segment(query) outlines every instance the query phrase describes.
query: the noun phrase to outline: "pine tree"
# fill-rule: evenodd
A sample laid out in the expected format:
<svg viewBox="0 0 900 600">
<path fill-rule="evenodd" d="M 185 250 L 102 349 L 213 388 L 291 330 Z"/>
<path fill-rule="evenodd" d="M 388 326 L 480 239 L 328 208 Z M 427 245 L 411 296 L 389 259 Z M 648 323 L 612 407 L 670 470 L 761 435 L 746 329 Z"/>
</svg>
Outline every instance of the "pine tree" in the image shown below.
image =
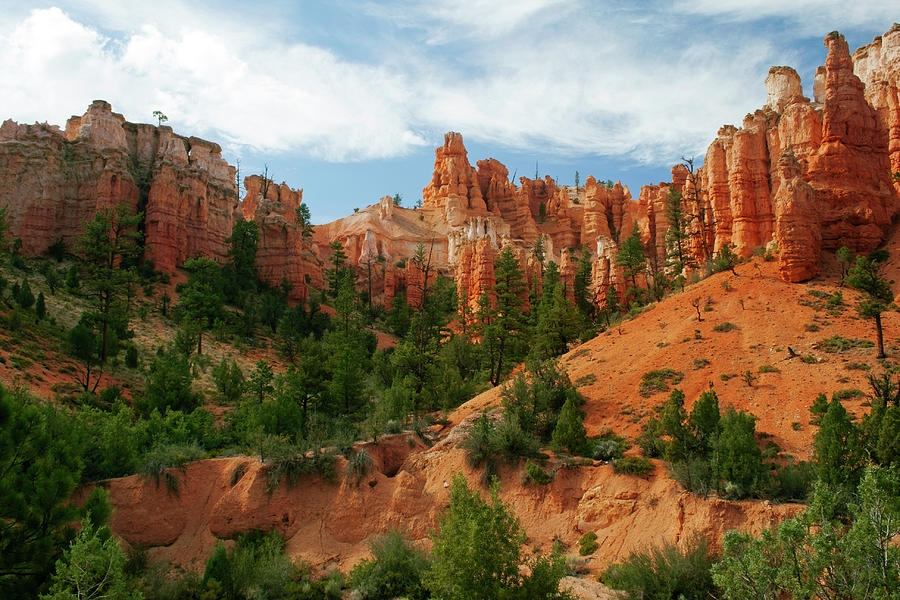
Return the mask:
<svg viewBox="0 0 900 600">
<path fill-rule="evenodd" d="M 718 477 L 724 482 L 723 491 L 726 497 L 741 498 L 758 492 L 763 482 L 764 469 L 762 462 L 762 454 L 755 441 L 755 417 L 742 411 L 737 413 L 730 407 L 721 420 L 720 432 L 713 445 L 713 463 Z"/>
<path fill-rule="evenodd" d="M 524 277 L 511 247 L 507 245 L 496 259 L 494 265 L 495 282 L 494 293 L 496 300 L 495 308 L 488 303 L 480 303 L 479 318 L 482 324 L 480 331 L 489 369 L 491 384 L 498 385 L 509 363 L 521 357 L 522 344 L 526 334 L 527 322 L 522 310 L 522 304 L 525 293 Z"/>
<path fill-rule="evenodd" d="M 878 354 L 876 358 L 885 358 L 885 354 L 881 314 L 891 306 L 893 301 L 893 294 L 888 280 L 881 274 L 881 270 L 889 257 L 888 251 L 882 249 L 874 251 L 867 257 L 861 255 L 856 257 L 856 262 L 849 272 L 845 280 L 852 287 L 864 293 L 864 298 L 858 305 L 858 311 L 861 316 L 874 319 L 876 327 L 876 334 Z"/>
<path fill-rule="evenodd" d="M 117 540 L 113 538 L 107 527 L 95 527 L 88 518 L 81 523 L 81 530 L 63 556 L 56 564 L 49 593 L 41 596 L 41 600 L 79 600 L 107 598 L 114 598 L 124 600 L 139 600 L 144 596 L 128 582 L 124 569 L 126 558 Z"/>
<path fill-rule="evenodd" d="M 181 312 L 181 322 L 194 326 L 197 332 L 197 351 L 198 355 L 202 354 L 202 339 L 203 331 L 209 328 L 217 317 L 221 315 L 224 299 L 222 293 L 222 280 L 221 271 L 217 263 L 211 259 L 201 257 L 188 259 L 183 266 L 190 273 L 187 283 L 179 288 L 180 294 L 178 306 Z"/>
<path fill-rule="evenodd" d="M 555 449 L 566 449 L 570 454 L 577 455 L 584 454 L 588 445 L 586 431 L 583 424 L 583 416 L 571 398 L 564 403 L 552 435 L 552 444 Z"/>
<path fill-rule="evenodd" d="M 637 281 L 637 275 L 646 272 L 647 268 L 645 252 L 636 223 L 635 222 L 631 235 L 623 241 L 616 255 L 616 265 L 623 269 L 623 273 L 625 277 L 631 280 L 632 288 L 629 292 L 629 296 L 636 297 L 639 292 Z"/>
<path fill-rule="evenodd" d="M 97 322 L 101 333 L 100 352 L 101 362 L 105 362 L 110 352 L 110 334 L 112 330 L 122 333 L 127 329 L 128 315 L 124 301 L 127 290 L 137 279 L 132 263 L 140 256 L 142 235 L 137 229 L 143 218 L 142 213 L 134 214 L 123 204 L 114 209 L 100 209 L 92 219 L 83 223 L 83 232 L 78 241 L 78 251 L 84 262 L 84 281 L 94 301 L 93 310 L 88 314 L 89 318 Z"/>
<path fill-rule="evenodd" d="M 42 320 L 46 315 L 46 308 L 45 299 L 43 293 L 40 291 L 35 304 L 35 313 L 38 319 L 38 320 Z"/>
<path fill-rule="evenodd" d="M 589 320 L 593 318 L 595 308 L 589 296 L 589 289 L 592 269 L 591 256 L 590 251 L 584 247 L 581 253 L 575 275 L 573 289 L 576 306 L 585 319 Z"/>
</svg>

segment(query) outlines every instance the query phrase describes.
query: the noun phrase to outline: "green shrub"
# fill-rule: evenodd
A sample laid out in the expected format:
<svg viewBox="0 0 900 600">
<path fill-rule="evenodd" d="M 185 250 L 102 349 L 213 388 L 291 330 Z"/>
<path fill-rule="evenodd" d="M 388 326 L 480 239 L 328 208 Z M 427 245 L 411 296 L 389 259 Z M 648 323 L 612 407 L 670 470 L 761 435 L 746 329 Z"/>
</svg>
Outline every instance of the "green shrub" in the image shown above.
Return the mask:
<svg viewBox="0 0 900 600">
<path fill-rule="evenodd" d="M 691 456 L 671 464 L 671 473 L 673 478 L 681 484 L 684 489 L 692 493 L 706 497 L 714 487 L 715 483 L 715 476 L 711 463 L 704 457 Z"/>
<path fill-rule="evenodd" d="M 676 385 L 682 381 L 684 376 L 683 372 L 677 371 L 670 368 L 664 368 L 647 372 L 643 376 L 639 388 L 640 395 L 644 397 L 649 397 L 660 392 L 667 392 L 669 389 L 669 385 Z"/>
<path fill-rule="evenodd" d="M 624 450 L 623 444 L 624 440 L 607 438 L 598 440 L 594 442 L 591 456 L 596 460 L 600 460 L 608 462 L 622 457 Z"/>
<path fill-rule="evenodd" d="M 780 373 L 780 369 L 774 366 L 770 365 L 762 365 L 758 369 L 760 373 Z"/>
<path fill-rule="evenodd" d="M 602 576 L 603 583 L 612 588 L 625 591 L 628 600 L 661 600 L 665 599 L 702 600 L 717 597 L 710 570 L 714 562 L 704 538 L 697 535 L 683 552 L 674 545 L 666 544 L 661 548 L 654 549 L 647 553 L 634 553 L 624 562 L 610 566 Z"/>
<path fill-rule="evenodd" d="M 616 473 L 635 475 L 642 476 L 651 473 L 654 468 L 653 463 L 645 457 L 629 456 L 624 457 L 613 461 L 613 466 Z"/>
<path fill-rule="evenodd" d="M 693 366 L 694 370 L 698 370 L 702 369 L 711 364 L 709 360 L 705 358 L 695 358 L 693 361 Z"/>
<path fill-rule="evenodd" d="M 178 494 L 180 486 L 177 476 L 169 469 L 183 469 L 188 462 L 199 460 L 206 457 L 206 453 L 196 444 L 170 444 L 156 445 L 143 456 L 143 462 L 139 469 L 140 474 L 145 477 L 153 479 L 157 488 L 159 487 L 161 480 L 164 480 L 170 492 Z"/>
<path fill-rule="evenodd" d="M 862 370 L 867 371 L 871 369 L 870 365 L 864 362 L 850 362 L 845 365 L 845 369 L 850 370 Z"/>
<path fill-rule="evenodd" d="M 386 598 L 406 598 L 410 600 L 425 600 L 429 597 L 423 586 L 422 579 L 429 566 L 425 553 L 410 546 L 398 532 L 392 531 L 370 544 L 372 558 L 358 563 L 350 573 L 348 582 L 354 593 L 353 597 L 359 600 L 380 600 Z"/>
<path fill-rule="evenodd" d="M 833 393 L 833 397 L 839 400 L 844 400 L 861 397 L 865 396 L 865 393 L 861 390 L 853 388 L 848 389 L 842 389 L 837 391 Z"/>
<path fill-rule="evenodd" d="M 537 464 L 528 459 L 525 466 L 525 479 L 527 483 L 532 483 L 538 485 L 547 485 L 552 481 L 553 477 Z"/>
<path fill-rule="evenodd" d="M 579 554 L 582 556 L 588 556 L 593 554 L 598 549 L 597 534 L 592 531 L 588 531 L 579 539 Z"/>
<path fill-rule="evenodd" d="M 125 358 L 125 365 L 129 368 L 133 369 L 138 367 L 138 351 L 136 346 L 132 344 L 129 344 L 126 349 Z"/>
<path fill-rule="evenodd" d="M 868 340 L 846 338 L 836 335 L 825 339 L 816 344 L 816 347 L 827 353 L 841 353 L 854 348 L 869 348 L 874 346 L 874 343 Z"/>
<path fill-rule="evenodd" d="M 552 443 L 555 450 L 565 450 L 574 455 L 581 455 L 588 450 L 586 431 L 583 424 L 583 415 L 569 398 L 564 404 L 560 412 L 552 437 Z"/>
<path fill-rule="evenodd" d="M 717 332 L 728 332 L 737 329 L 736 325 L 730 322 L 726 322 L 717 324 L 712 329 Z"/>
<path fill-rule="evenodd" d="M 373 466 L 373 461 L 370 455 L 363 449 L 354 453 L 348 461 L 345 470 L 345 475 L 348 479 L 352 479 L 358 488 L 361 481 L 371 470 Z"/>
<path fill-rule="evenodd" d="M 814 463 L 804 461 L 785 465 L 778 470 L 775 476 L 773 489 L 771 496 L 778 500 L 788 502 L 806 502 L 811 491 L 816 477 L 815 467 Z"/>
</svg>

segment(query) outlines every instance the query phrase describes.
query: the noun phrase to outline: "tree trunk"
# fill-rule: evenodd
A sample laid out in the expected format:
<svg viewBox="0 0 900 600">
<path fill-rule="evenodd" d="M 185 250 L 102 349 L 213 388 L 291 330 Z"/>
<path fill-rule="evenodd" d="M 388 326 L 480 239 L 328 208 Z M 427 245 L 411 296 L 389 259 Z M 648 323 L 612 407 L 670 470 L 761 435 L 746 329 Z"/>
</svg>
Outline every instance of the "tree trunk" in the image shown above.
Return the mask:
<svg viewBox="0 0 900 600">
<path fill-rule="evenodd" d="M 881 313 L 874 315 L 875 322 L 876 326 L 877 346 L 878 352 L 877 358 L 880 359 L 885 358 L 886 356 L 884 348 L 883 333 L 881 318 Z"/>
</svg>

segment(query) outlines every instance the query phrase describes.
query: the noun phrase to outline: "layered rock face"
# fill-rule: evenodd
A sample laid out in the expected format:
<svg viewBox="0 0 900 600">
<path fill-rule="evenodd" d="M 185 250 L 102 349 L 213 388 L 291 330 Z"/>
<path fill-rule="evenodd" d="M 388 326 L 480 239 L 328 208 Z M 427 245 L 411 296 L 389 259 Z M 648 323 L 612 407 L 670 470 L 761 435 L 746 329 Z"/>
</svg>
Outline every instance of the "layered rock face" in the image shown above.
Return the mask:
<svg viewBox="0 0 900 600">
<path fill-rule="evenodd" d="M 670 185 L 681 191 L 690 220 L 691 246 L 695 259 L 701 263 L 724 245 L 732 244 L 743 257 L 774 240 L 778 244 L 781 276 L 787 281 L 802 281 L 816 276 L 821 252 L 845 246 L 862 253 L 876 248 L 897 212 L 900 185 L 892 180 L 893 161 L 900 160 L 900 118 L 897 83 L 900 72 L 900 28 L 895 26 L 888 34 L 850 56 L 846 41 L 836 32 L 824 38 L 828 53 L 825 66 L 817 72 L 814 88 L 815 103 L 803 97 L 799 75 L 788 67 L 772 67 L 766 80 L 767 106 L 745 117 L 742 127 L 724 126 L 707 151 L 703 167 L 683 178 L 673 170 L 673 183 L 641 189 L 642 235 L 657 257 L 665 251 L 660 215 L 664 215 Z M 854 75 L 854 59 L 858 62 L 856 69 L 867 82 Z"/>
<path fill-rule="evenodd" d="M 275 288 L 286 281 L 290 289 L 288 296 L 291 301 L 304 301 L 308 298 L 310 285 L 320 289 L 324 286 L 320 263 L 312 250 L 312 240 L 303 238 L 303 228 L 297 224 L 297 211 L 302 201 L 302 190 L 294 190 L 284 183 L 277 185 L 260 176 L 253 175 L 244 179 L 246 194 L 241 206 L 244 220 L 254 220 L 259 225 L 259 241 L 256 259 L 256 267 L 259 278 Z"/>
<path fill-rule="evenodd" d="M 875 115 L 880 129 L 888 132 L 888 150 L 894 188 L 900 198 L 900 178 L 895 175 L 900 172 L 900 24 L 894 24 L 890 30 L 870 44 L 855 51 L 852 56 L 854 74 L 863 82 L 866 100 L 875 111 Z"/>
<path fill-rule="evenodd" d="M 233 226 L 237 204 L 234 169 L 223 160 L 219 145 L 196 138 L 184 138 L 173 133 L 171 128 L 128 123 L 104 101 L 94 101 L 83 116 L 70 118 L 64 131 L 46 124 L 22 125 L 7 120 L 0 129 L 0 204 L 9 208 L 11 235 L 23 239 L 22 251 L 28 254 L 40 254 L 59 238 L 72 250 L 81 231 L 81 223 L 89 218 L 100 208 L 124 204 L 133 210 L 144 211 L 145 256 L 160 270 L 171 271 L 189 257 L 200 255 L 223 260 L 227 251 L 226 241 Z"/>
<path fill-rule="evenodd" d="M 71 122 L 64 134 L 58 127 L 45 124 L 21 125 L 7 119 L 0 128 L 0 205 L 8 209 L 9 236 L 22 239 L 22 252 L 28 255 L 40 254 L 60 238 L 68 248 L 72 249 L 81 231 L 81 223 L 90 218 L 98 209 L 123 204 L 134 210 L 139 207 L 141 196 L 138 179 L 132 171 L 123 124 L 125 118 L 112 112 L 108 103 L 97 101 L 91 105 L 84 117 Z"/>
</svg>

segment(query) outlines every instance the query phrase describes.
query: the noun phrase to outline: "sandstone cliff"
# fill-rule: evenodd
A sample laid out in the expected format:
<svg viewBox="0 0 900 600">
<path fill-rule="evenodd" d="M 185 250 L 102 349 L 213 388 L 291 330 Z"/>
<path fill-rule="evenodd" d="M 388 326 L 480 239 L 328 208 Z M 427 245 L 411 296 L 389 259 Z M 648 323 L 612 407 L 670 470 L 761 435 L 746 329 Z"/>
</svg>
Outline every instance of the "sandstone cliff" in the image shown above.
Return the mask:
<svg viewBox="0 0 900 600">
<path fill-rule="evenodd" d="M 304 228 L 297 223 L 297 211 L 302 201 L 302 190 L 294 190 L 284 183 L 277 185 L 261 176 L 254 175 L 244 179 L 246 193 L 241 205 L 244 220 L 254 220 L 259 225 L 259 240 L 256 258 L 256 268 L 260 280 L 276 288 L 287 282 L 288 298 L 293 301 L 307 301 L 311 286 L 321 290 L 324 285 L 320 262 L 312 250 L 311 236 L 304 237 Z"/>
<path fill-rule="evenodd" d="M 46 124 L 22 125 L 7 120 L 0 128 L 0 204 L 9 208 L 11 235 L 23 239 L 23 253 L 40 254 L 59 238 L 72 250 L 83 223 L 98 209 L 123 204 L 144 213 L 145 257 L 153 261 L 157 269 L 170 272 L 187 258 L 200 255 L 223 261 L 227 251 L 226 239 L 230 236 L 237 206 L 234 168 L 223 161 L 219 145 L 198 138 L 177 136 L 169 127 L 129 123 L 105 101 L 92 102 L 84 116 L 70 118 L 64 131 Z"/>
</svg>

